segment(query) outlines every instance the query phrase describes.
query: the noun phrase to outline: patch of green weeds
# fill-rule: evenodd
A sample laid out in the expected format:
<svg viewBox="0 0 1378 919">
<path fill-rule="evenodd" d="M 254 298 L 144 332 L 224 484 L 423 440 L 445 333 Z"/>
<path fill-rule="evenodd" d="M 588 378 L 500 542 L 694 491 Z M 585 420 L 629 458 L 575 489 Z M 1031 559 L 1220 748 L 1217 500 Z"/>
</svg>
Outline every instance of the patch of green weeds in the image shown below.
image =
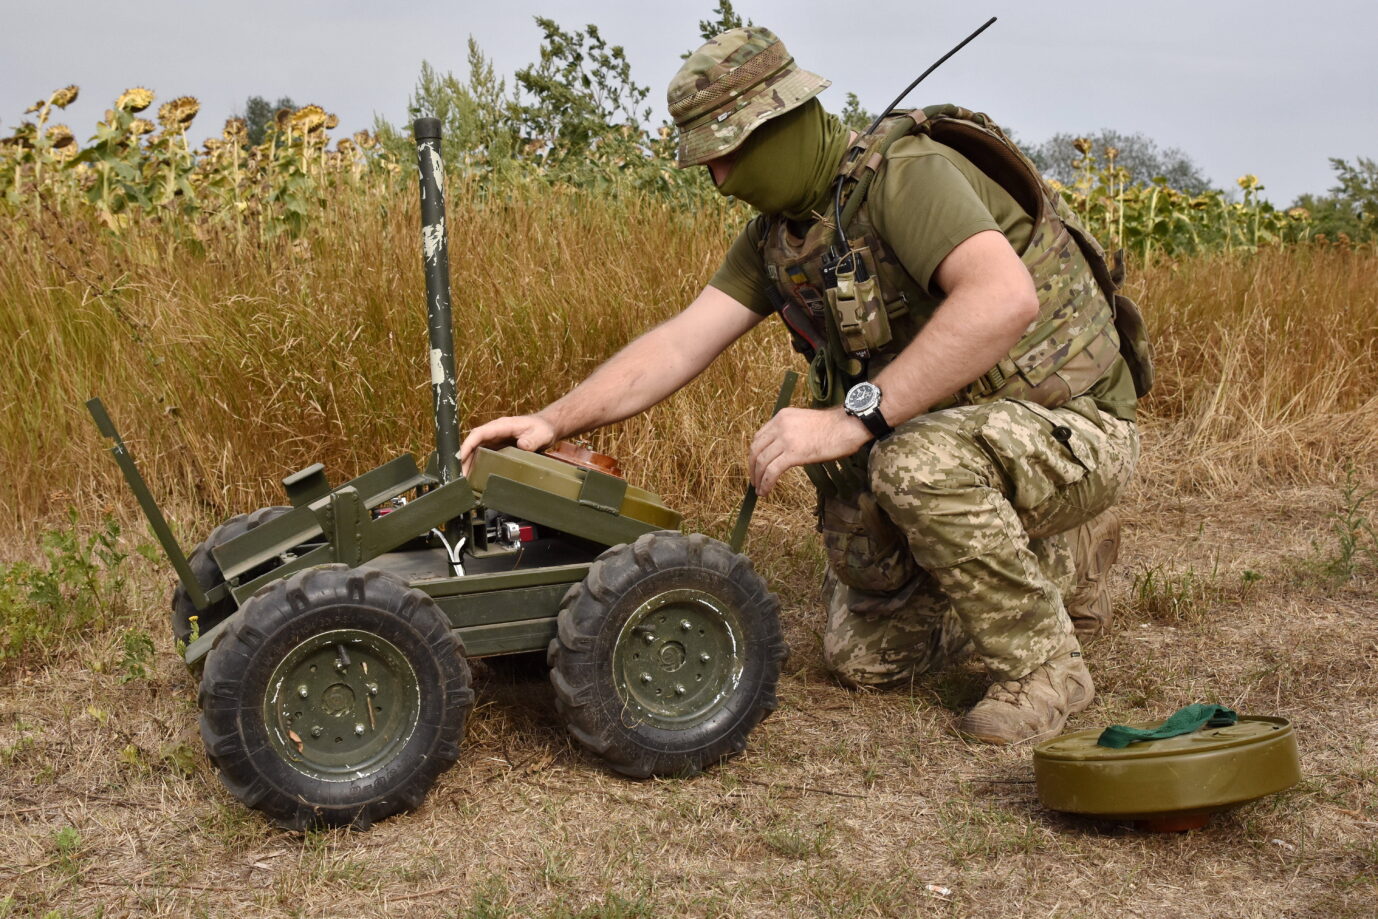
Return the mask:
<svg viewBox="0 0 1378 919">
<path fill-rule="evenodd" d="M 195 774 L 200 763 L 195 749 L 188 744 L 179 742 L 167 745 L 162 748 L 159 755 L 159 760 L 161 767 L 171 774 L 181 778 L 188 778 Z"/>
<path fill-rule="evenodd" d="M 39 543 L 44 559 L 41 563 L 22 561 L 0 565 L 0 668 L 23 658 L 51 656 L 65 641 L 108 626 L 117 613 L 127 607 L 125 563 L 127 556 L 118 546 L 121 530 L 117 521 L 109 515 L 95 531 L 85 532 L 79 527 L 76 508 L 70 509 L 66 526 L 45 532 Z"/>
<path fill-rule="evenodd" d="M 208 816 L 200 822 L 199 827 L 211 844 L 217 844 L 232 852 L 243 852 L 260 845 L 273 833 L 260 816 L 238 802 L 228 803 L 216 801 Z"/>
<path fill-rule="evenodd" d="M 791 908 L 781 911 L 782 915 L 806 915 L 847 919 L 860 916 L 893 917 L 906 917 L 938 914 L 921 909 L 915 901 L 916 889 L 922 890 L 922 881 L 915 876 L 911 869 L 905 868 L 878 873 L 871 869 L 839 865 L 809 873 L 802 889 L 794 889 L 784 894 Z"/>
<path fill-rule="evenodd" d="M 155 649 L 152 639 L 146 632 L 136 629 L 131 629 L 124 632 L 122 638 L 123 656 L 119 664 L 121 683 L 147 679 L 149 675 L 149 668 Z"/>
<path fill-rule="evenodd" d="M 64 826 L 53 835 L 52 843 L 56 856 L 56 867 L 63 873 L 71 877 L 76 877 L 80 872 L 79 860 L 80 856 L 81 838 L 77 830 L 70 826 Z"/>
<path fill-rule="evenodd" d="M 782 820 L 769 824 L 760 831 L 761 842 L 773 853 L 787 858 L 800 859 L 824 858 L 831 855 L 836 834 L 832 826 L 826 822 L 813 826 L 796 826 Z"/>
<path fill-rule="evenodd" d="M 1183 569 L 1172 569 L 1163 564 L 1142 568 L 1134 577 L 1131 602 L 1132 607 L 1153 620 L 1170 623 L 1197 624 L 1203 622 L 1214 607 L 1223 602 L 1242 597 L 1263 577 L 1256 572 L 1246 569 L 1236 586 L 1221 574 L 1218 558 L 1213 560 L 1210 570 L 1198 571 L 1192 564 Z"/>
<path fill-rule="evenodd" d="M 1378 493 L 1378 489 L 1363 489 L 1357 480 L 1354 467 L 1350 466 L 1346 472 L 1346 480 L 1340 491 L 1340 507 L 1329 515 L 1334 542 L 1327 550 L 1313 544 L 1319 572 L 1335 586 L 1344 585 L 1360 572 L 1363 560 L 1367 557 L 1368 567 L 1378 567 L 1378 536 L 1364 506 Z"/>
<path fill-rule="evenodd" d="M 341 853 L 338 843 L 340 839 L 340 831 L 329 829 L 309 829 L 301 836 L 301 865 L 306 876 L 314 882 L 337 884 L 358 890 L 368 889 L 376 883 L 376 875 L 368 870 L 366 865 Z"/>
<path fill-rule="evenodd" d="M 394 870 L 396 878 L 405 883 L 412 884 L 433 882 L 444 876 L 446 869 L 446 864 L 443 858 L 435 851 L 423 853 Z"/>
<path fill-rule="evenodd" d="M 572 856 L 562 844 L 556 843 L 545 850 L 539 872 L 542 882 L 549 888 L 567 887 L 577 880 L 571 869 Z"/>
<path fill-rule="evenodd" d="M 492 874 L 480 881 L 469 905 L 452 914 L 457 919 L 508 919 L 517 915 L 510 903 L 511 897 L 505 881 L 500 875 Z"/>
</svg>

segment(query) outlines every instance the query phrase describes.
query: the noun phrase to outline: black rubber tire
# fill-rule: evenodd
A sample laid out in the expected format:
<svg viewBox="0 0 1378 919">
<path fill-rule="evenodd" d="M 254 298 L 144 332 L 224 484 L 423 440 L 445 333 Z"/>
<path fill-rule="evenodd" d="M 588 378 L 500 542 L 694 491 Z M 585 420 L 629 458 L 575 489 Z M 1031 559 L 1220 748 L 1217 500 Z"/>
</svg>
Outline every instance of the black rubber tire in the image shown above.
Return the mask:
<svg viewBox="0 0 1378 919">
<path fill-rule="evenodd" d="M 584 581 L 573 586 L 564 597 L 558 620 L 558 636 L 550 643 L 548 655 L 557 708 L 572 736 L 618 772 L 635 778 L 690 775 L 745 750 L 748 735 L 777 705 L 776 690 L 781 664 L 789 652 L 778 623 L 779 601 L 745 557 L 705 535 L 660 531 L 605 551 L 595 562 Z M 613 653 L 631 617 L 671 591 L 690 589 L 710 596 L 735 616 L 742 638 L 736 657 L 742 666 L 738 681 L 692 723 L 670 728 L 628 716 L 629 707 L 618 689 Z"/>
<path fill-rule="evenodd" d="M 266 588 L 247 601 L 240 616 L 222 634 L 206 663 L 199 696 L 201 735 L 211 762 L 218 768 L 221 781 L 238 800 L 270 817 L 278 826 L 298 830 L 325 825 L 366 828 L 377 820 L 418 807 L 437 777 L 456 761 L 474 696 L 464 650 L 436 602 L 395 575 L 373 569 L 331 565 L 302 571 Z M 296 768 L 275 748 L 264 711 L 270 679 L 279 663 L 314 636 L 340 629 L 357 630 L 381 638 L 404 657 L 418 686 L 417 714 L 404 743 L 362 777 L 325 780 Z"/>
<path fill-rule="evenodd" d="M 210 551 L 293 509 L 285 506 L 269 506 L 250 513 L 234 516 L 214 529 L 205 541 L 195 547 L 188 559 L 188 563 L 197 580 L 207 591 L 225 582 L 221 571 Z M 237 608 L 233 599 L 227 595 L 200 612 L 196 609 L 182 584 L 177 582 L 171 598 L 171 625 L 174 642 L 184 645 L 191 641 L 192 630 L 190 617 L 197 616 L 198 632 L 203 634 L 233 613 Z"/>
</svg>

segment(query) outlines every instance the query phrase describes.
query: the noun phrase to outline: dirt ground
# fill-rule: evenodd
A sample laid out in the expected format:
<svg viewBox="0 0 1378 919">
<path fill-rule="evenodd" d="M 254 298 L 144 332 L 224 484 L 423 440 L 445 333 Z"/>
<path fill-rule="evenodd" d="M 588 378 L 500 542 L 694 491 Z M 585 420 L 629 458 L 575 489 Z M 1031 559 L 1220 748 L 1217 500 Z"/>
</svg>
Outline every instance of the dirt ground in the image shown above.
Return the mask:
<svg viewBox="0 0 1378 919">
<path fill-rule="evenodd" d="M 1129 499 L 1113 630 L 1086 646 L 1100 696 L 1068 729 L 1159 718 L 1191 701 L 1217 701 L 1245 713 L 1285 715 L 1298 729 L 1304 779 L 1289 791 L 1217 816 L 1201 830 L 1167 835 L 1050 813 L 1035 798 L 1030 750 L 968 745 L 950 727 L 985 685 L 974 664 L 926 679 L 904 692 L 862 694 L 841 688 L 820 668 L 818 615 L 807 586 L 818 553 L 796 547 L 808 522 L 790 515 L 758 517 L 754 556 L 779 549 L 786 562 L 766 565 L 782 593 L 791 647 L 778 710 L 753 736 L 747 754 L 692 780 L 633 782 L 612 775 L 567 739 L 543 678 L 475 665 L 478 701 L 460 763 L 441 778 L 420 810 L 361 832 L 288 833 L 274 829 L 224 791 L 200 749 L 194 687 L 166 646 L 149 677 L 121 682 L 98 644 L 65 665 L 20 675 L 0 692 L 0 916 L 351 916 L 560 917 L 763 916 L 1360 917 L 1378 916 L 1378 581 L 1370 563 L 1343 585 L 1323 573 L 1334 550 L 1334 488 L 1216 498 Z M 148 564 L 148 629 L 162 641 L 162 569 Z"/>
</svg>

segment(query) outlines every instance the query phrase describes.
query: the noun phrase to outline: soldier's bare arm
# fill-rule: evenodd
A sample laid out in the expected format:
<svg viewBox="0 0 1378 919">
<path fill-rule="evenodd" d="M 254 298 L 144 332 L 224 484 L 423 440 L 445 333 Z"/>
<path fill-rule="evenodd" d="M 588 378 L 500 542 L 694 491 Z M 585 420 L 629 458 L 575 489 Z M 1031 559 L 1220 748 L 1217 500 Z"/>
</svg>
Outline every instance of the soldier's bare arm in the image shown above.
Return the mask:
<svg viewBox="0 0 1378 919">
<path fill-rule="evenodd" d="M 560 439 L 611 424 L 646 410 L 690 382 L 727 348 L 764 318 L 727 294 L 708 286 L 681 312 L 626 345 L 572 391 L 535 414 L 500 418 L 472 430 L 460 447 L 460 458 L 467 474 L 473 453 L 481 446 L 496 447 L 514 444 L 523 449 L 540 450 Z"/>
<path fill-rule="evenodd" d="M 1028 271 L 1002 233 L 992 230 L 977 233 L 955 247 L 937 267 L 933 277 L 948 296 L 921 332 L 874 380 L 884 393 L 880 411 L 892 426 L 901 424 L 979 377 L 1005 356 L 1038 313 L 1038 300 Z M 762 495 L 768 494 L 782 473 L 793 466 L 850 456 L 873 436 L 861 421 L 836 408 L 823 410 L 785 409 L 759 430 L 753 441 L 749 463 L 750 478 Z"/>
<path fill-rule="evenodd" d="M 874 380 L 884 393 L 882 412 L 893 426 L 908 420 L 986 373 L 1009 352 L 1039 313 L 1039 303 L 1030 274 L 1003 234 L 991 229 L 972 236 L 953 249 L 934 271 L 934 279 L 947 296 L 922 332 Z"/>
</svg>

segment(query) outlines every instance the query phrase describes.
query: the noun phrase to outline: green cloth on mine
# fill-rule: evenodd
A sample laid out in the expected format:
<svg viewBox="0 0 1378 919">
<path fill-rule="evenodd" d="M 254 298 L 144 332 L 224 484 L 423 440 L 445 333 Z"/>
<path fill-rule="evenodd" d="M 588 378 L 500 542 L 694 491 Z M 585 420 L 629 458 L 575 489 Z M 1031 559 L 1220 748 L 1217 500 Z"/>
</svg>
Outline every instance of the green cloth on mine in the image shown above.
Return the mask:
<svg viewBox="0 0 1378 919">
<path fill-rule="evenodd" d="M 754 130 L 735 153 L 732 169 L 719 189 L 724 196 L 736 196 L 763 213 L 780 214 L 793 220 L 808 220 L 814 213 L 827 213 L 832 182 L 849 140 L 849 131 L 836 116 L 827 113 L 814 98 L 797 108 L 770 120 Z"/>
<path fill-rule="evenodd" d="M 895 141 L 868 197 L 868 208 L 877 229 L 921 290 L 910 306 L 919 315 L 931 313 L 943 296 L 932 282 L 932 273 L 951 250 L 977 232 L 994 229 L 1004 233 L 1018 253 L 1028 246 L 1033 220 L 1007 192 L 956 150 L 922 135 Z M 709 284 L 761 315 L 773 312 L 766 292 L 770 284 L 759 250 L 764 218 L 754 217 L 734 241 Z M 1088 392 L 1099 409 L 1121 420 L 1135 422 L 1137 398 L 1128 366 L 1120 358 Z M 739 185 L 733 180 L 740 161 L 720 190 L 727 194 Z M 782 154 L 772 166 L 778 170 L 791 157 Z M 834 174 L 842 153 L 840 149 L 829 174 Z M 816 184 L 807 193 L 816 195 Z M 808 150 L 822 149 L 815 143 Z"/>
<path fill-rule="evenodd" d="M 1114 725 L 1106 728 L 1096 741 L 1098 746 L 1119 749 L 1138 742 L 1164 739 L 1191 733 L 1203 727 L 1224 727 L 1237 723 L 1237 715 L 1233 710 L 1217 705 L 1198 703 L 1181 708 L 1156 728 L 1150 729 L 1135 728 L 1123 725 Z"/>
</svg>

